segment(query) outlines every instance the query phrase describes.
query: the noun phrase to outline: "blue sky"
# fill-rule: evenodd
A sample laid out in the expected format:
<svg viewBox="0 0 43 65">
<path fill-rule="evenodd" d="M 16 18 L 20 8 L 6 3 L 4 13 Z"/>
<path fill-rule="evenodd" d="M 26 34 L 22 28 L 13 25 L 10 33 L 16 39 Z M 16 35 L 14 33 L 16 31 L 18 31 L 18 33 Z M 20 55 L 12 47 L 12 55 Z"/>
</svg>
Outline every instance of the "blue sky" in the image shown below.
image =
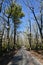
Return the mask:
<svg viewBox="0 0 43 65">
<path fill-rule="evenodd" d="M 25 26 L 28 20 L 28 11 L 25 5 L 22 0 L 20 0 L 17 2 L 21 5 L 19 6 L 22 6 L 22 11 L 23 11 L 25 15 L 21 20 L 22 20 L 22 24 L 21 24 L 19 29 L 20 31 L 24 31 L 25 30 Z"/>
<path fill-rule="evenodd" d="M 17 2 L 21 5 L 19 6 L 22 6 L 22 11 L 23 11 L 25 15 L 26 16 L 21 19 L 22 20 L 22 24 L 20 26 L 19 31 L 25 31 L 26 27 L 29 23 L 28 20 L 32 18 L 30 17 L 34 15 L 31 14 L 30 16 L 30 12 L 32 11 L 28 10 L 28 9 L 25 5 L 22 0 L 20 0 Z"/>
<path fill-rule="evenodd" d="M 25 29 L 25 26 L 28 25 L 28 21 L 30 18 L 31 22 L 32 28 L 31 26 L 32 30 L 33 33 L 33 24 L 36 22 L 31 18 L 34 18 L 32 13 L 25 5 L 22 0 L 18 0 L 18 2 L 22 7 L 22 11 L 23 11 L 25 15 L 26 16 L 22 18 L 22 23 L 19 29 L 19 31 L 25 31 L 26 27 Z M 38 14 L 39 12 L 39 8 L 38 10 L 39 5 L 38 1 L 32 0 L 30 0 L 35 9 L 35 13 Z M 26 0 L 24 0 L 24 1 L 25 1 Z"/>
<path fill-rule="evenodd" d="M 31 20 L 32 26 L 34 24 L 34 20 L 31 18 L 33 18 L 33 14 L 32 13 L 25 5 L 22 0 L 18 0 L 17 4 L 18 3 L 21 7 L 22 5 L 22 11 L 23 11 L 25 15 L 26 16 L 21 19 L 22 23 L 19 28 L 18 30 L 21 31 L 25 31 L 26 27 L 26 25 L 27 27 L 29 23 L 28 22 L 29 18 Z M 35 7 L 35 13 L 37 14 L 39 12 L 38 5 L 39 7 L 39 3 L 34 0 L 30 0 L 33 6 Z M 32 33 L 33 31 L 33 26 L 32 28 Z M 24 0 L 24 1 L 25 1 L 26 0 Z M 5 4 L 4 5 L 5 7 Z M 28 1 L 29 1 L 29 0 L 28 0 Z"/>
</svg>

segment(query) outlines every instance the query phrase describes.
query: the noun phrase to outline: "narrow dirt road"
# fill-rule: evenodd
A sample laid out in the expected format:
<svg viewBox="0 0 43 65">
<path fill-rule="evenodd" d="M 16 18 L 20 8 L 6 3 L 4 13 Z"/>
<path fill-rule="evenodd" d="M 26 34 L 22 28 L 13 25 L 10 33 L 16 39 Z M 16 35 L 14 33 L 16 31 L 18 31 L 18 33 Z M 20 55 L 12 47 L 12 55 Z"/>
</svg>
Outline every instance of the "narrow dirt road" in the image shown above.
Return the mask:
<svg viewBox="0 0 43 65">
<path fill-rule="evenodd" d="M 26 51 L 24 47 L 22 47 L 13 58 L 7 65 L 42 65 L 35 57 L 31 56 L 30 52 Z"/>
</svg>

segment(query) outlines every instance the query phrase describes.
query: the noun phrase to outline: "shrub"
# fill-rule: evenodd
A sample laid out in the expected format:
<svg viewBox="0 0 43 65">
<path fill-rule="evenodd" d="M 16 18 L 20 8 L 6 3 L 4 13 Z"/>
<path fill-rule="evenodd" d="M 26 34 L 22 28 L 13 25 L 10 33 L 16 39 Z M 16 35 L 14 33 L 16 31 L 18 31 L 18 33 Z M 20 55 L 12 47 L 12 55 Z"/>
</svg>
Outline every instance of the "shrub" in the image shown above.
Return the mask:
<svg viewBox="0 0 43 65">
<path fill-rule="evenodd" d="M 26 49 L 26 50 L 30 50 L 30 48 L 29 44 L 27 44 L 25 45 Z"/>
<path fill-rule="evenodd" d="M 32 44 L 31 47 L 32 50 L 35 50 L 36 46 L 36 44 Z"/>
</svg>

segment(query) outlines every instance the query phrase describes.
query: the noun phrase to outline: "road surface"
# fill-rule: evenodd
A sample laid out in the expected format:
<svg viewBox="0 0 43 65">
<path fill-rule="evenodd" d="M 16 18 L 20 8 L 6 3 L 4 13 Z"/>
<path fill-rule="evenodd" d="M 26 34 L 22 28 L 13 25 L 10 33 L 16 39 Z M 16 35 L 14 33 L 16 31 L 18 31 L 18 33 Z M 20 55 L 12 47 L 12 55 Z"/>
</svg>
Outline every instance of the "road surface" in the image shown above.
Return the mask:
<svg viewBox="0 0 43 65">
<path fill-rule="evenodd" d="M 16 53 L 18 54 L 14 55 L 14 57 L 12 59 L 7 65 L 42 65 L 35 57 L 31 56 L 31 53 L 27 51 L 26 51 L 24 47 L 23 47 Z"/>
</svg>

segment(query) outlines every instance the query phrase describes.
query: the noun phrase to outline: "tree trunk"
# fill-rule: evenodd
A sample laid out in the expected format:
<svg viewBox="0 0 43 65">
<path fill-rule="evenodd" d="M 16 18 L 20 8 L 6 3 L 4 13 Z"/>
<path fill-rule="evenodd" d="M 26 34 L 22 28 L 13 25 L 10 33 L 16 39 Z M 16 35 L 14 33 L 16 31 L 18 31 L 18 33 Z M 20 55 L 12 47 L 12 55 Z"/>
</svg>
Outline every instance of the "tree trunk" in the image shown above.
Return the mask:
<svg viewBox="0 0 43 65">
<path fill-rule="evenodd" d="M 31 49 L 31 32 L 30 34 L 29 42 L 30 46 L 30 51 Z"/>
<path fill-rule="evenodd" d="M 0 55 L 2 55 L 2 41 L 4 33 L 4 27 L 3 30 L 0 34 Z"/>
<path fill-rule="evenodd" d="M 41 8 L 41 12 L 40 10 L 41 16 L 41 26 L 40 30 L 41 36 L 41 43 L 43 43 L 43 31 L 42 33 L 43 27 L 43 22 L 42 17 L 43 19 L 42 10 L 42 6 Z"/>
<path fill-rule="evenodd" d="M 14 22 L 14 47 L 16 44 L 16 24 Z"/>
<path fill-rule="evenodd" d="M 37 19 L 35 14 L 34 11 L 32 11 L 35 19 L 39 28 L 39 31 L 41 36 L 42 44 L 43 42 L 43 35 L 42 30 L 43 26 L 42 15 L 41 16 L 41 28 L 40 26 Z"/>
<path fill-rule="evenodd" d="M 31 20 L 30 23 L 30 41 L 29 39 L 30 43 L 29 41 L 30 45 L 30 51 L 31 49 Z"/>
<path fill-rule="evenodd" d="M 0 40 L 0 55 L 2 55 L 2 37 Z"/>
<path fill-rule="evenodd" d="M 8 51 L 9 49 L 9 16 L 8 19 L 7 25 L 8 25 L 7 31 L 7 35 L 8 47 Z"/>
<path fill-rule="evenodd" d="M 36 51 L 38 51 L 38 31 L 36 34 Z"/>
</svg>

